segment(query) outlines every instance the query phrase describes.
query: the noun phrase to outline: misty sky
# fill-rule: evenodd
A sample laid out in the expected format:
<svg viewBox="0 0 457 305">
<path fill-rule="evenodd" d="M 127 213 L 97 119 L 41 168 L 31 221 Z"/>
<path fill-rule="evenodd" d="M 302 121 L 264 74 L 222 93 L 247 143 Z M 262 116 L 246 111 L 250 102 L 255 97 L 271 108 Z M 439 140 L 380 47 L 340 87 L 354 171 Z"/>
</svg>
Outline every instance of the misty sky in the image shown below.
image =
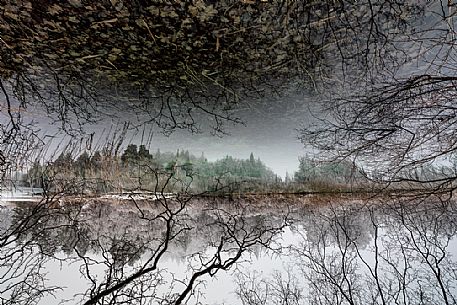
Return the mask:
<svg viewBox="0 0 457 305">
<path fill-rule="evenodd" d="M 212 135 L 210 129 L 203 128 L 202 132 L 197 134 L 184 130 L 176 130 L 170 136 L 165 136 L 159 127 L 151 126 L 144 127 L 152 136 L 149 140 L 145 140 L 144 130 L 129 132 L 123 142 L 122 150 L 130 143 L 138 145 L 144 143 L 153 153 L 159 148 L 162 152 L 169 151 L 174 152 L 178 149 L 189 150 L 192 154 L 199 156 L 203 153 L 210 162 L 228 155 L 238 158 L 247 159 L 252 151 L 256 158 L 260 158 L 265 164 L 281 177 L 285 177 L 287 171 L 291 176 L 298 168 L 298 158 L 307 152 L 298 139 L 298 128 L 310 122 L 312 99 L 301 94 L 295 95 L 281 98 L 265 100 L 259 100 L 242 106 L 236 111 L 236 115 L 242 120 L 244 124 L 225 124 L 227 135 L 219 136 Z M 60 124 L 47 116 L 43 109 L 31 107 L 23 116 L 33 120 L 41 131 L 42 136 L 49 135 L 57 135 L 47 147 L 46 159 L 54 159 L 65 144 L 61 137 Z M 100 138 L 92 147 L 92 152 L 101 148 L 110 137 L 115 129 L 122 125 L 121 121 L 135 122 L 136 118 L 128 118 L 126 113 L 122 118 L 106 118 L 93 126 L 85 126 L 86 133 L 94 132 L 95 138 Z M 84 150 L 84 145 L 80 145 L 81 149 Z M 203 117 L 203 121 L 208 118 Z"/>
<path fill-rule="evenodd" d="M 298 157 L 306 153 L 305 149 L 298 139 L 298 133 L 297 128 L 309 122 L 310 118 L 310 99 L 301 95 L 264 102 L 260 101 L 236 112 L 245 124 L 227 125 L 225 131 L 230 134 L 222 136 L 211 135 L 207 130 L 199 134 L 192 134 L 187 131 L 177 131 L 166 137 L 158 130 L 152 130 L 153 134 L 149 147 L 153 153 L 158 147 L 162 151 L 175 151 L 179 149 L 187 149 L 196 156 L 200 156 L 202 151 L 210 161 L 222 158 L 227 155 L 247 159 L 252 151 L 256 158 L 258 157 L 277 174 L 283 177 L 288 173 L 292 175 L 298 168 Z M 136 136 L 125 143 L 141 143 L 141 135 Z"/>
</svg>

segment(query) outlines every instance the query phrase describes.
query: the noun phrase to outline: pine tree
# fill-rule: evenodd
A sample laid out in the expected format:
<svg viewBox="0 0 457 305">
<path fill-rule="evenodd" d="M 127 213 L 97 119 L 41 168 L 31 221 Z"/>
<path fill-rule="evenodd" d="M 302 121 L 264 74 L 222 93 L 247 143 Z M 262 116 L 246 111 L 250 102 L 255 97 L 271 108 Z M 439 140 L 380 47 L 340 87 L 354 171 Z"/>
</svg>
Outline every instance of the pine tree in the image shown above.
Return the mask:
<svg viewBox="0 0 457 305">
<path fill-rule="evenodd" d="M 78 174 L 83 176 L 84 178 L 85 176 L 86 171 L 90 166 L 90 158 L 87 152 L 84 152 L 76 159 L 75 164 L 75 170 Z"/>
<path fill-rule="evenodd" d="M 292 180 L 288 172 L 286 172 L 285 181 L 286 184 L 288 184 L 292 182 Z"/>
<path fill-rule="evenodd" d="M 90 161 L 90 166 L 95 170 L 99 170 L 101 169 L 102 161 L 102 156 L 100 152 L 98 151 L 97 150 L 91 158 Z"/>
<path fill-rule="evenodd" d="M 187 149 L 184 153 L 184 156 L 185 162 L 190 162 L 190 154 L 188 150 Z"/>
<path fill-rule="evenodd" d="M 255 163 L 255 159 L 253 153 L 251 152 L 249 160 L 251 164 L 254 164 Z"/>
<path fill-rule="evenodd" d="M 144 160 L 150 159 L 152 158 L 151 154 L 150 154 L 148 149 L 146 149 L 145 145 L 141 145 L 139 146 L 138 157 L 139 159 Z"/>
<path fill-rule="evenodd" d="M 53 161 L 54 166 L 58 167 L 59 168 L 71 168 L 73 165 L 73 159 L 70 152 L 62 152 L 54 162 Z"/>
<path fill-rule="evenodd" d="M 133 144 L 129 144 L 121 157 L 121 160 L 125 163 L 133 161 L 138 159 L 139 156 L 138 153 L 137 145 Z"/>
</svg>

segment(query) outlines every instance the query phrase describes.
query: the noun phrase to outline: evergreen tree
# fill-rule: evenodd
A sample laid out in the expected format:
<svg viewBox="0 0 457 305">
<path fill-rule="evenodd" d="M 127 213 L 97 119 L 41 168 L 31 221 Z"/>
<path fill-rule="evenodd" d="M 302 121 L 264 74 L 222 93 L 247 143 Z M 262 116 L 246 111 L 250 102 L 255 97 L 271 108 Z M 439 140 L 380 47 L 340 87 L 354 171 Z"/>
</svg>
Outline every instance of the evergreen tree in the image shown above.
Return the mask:
<svg viewBox="0 0 457 305">
<path fill-rule="evenodd" d="M 71 168 L 73 165 L 73 159 L 70 152 L 62 152 L 58 157 L 53 163 L 53 165 L 59 168 Z"/>
<path fill-rule="evenodd" d="M 193 173 L 194 166 L 190 161 L 186 161 L 182 166 L 182 168 L 184 171 L 186 175 L 187 176 L 191 176 Z"/>
<path fill-rule="evenodd" d="M 255 163 L 255 159 L 253 153 L 251 152 L 249 160 L 250 162 L 250 164 L 254 164 Z"/>
<path fill-rule="evenodd" d="M 127 163 L 133 161 L 138 160 L 138 156 L 139 157 L 137 145 L 133 144 L 129 144 L 124 152 L 121 157 L 121 160 L 125 163 Z"/>
<path fill-rule="evenodd" d="M 172 160 L 166 164 L 165 169 L 170 172 L 174 172 L 176 168 L 177 164 L 177 161 L 176 160 Z"/>
<path fill-rule="evenodd" d="M 102 165 L 102 156 L 100 152 L 98 151 L 97 150 L 91 158 L 90 161 L 90 167 L 94 169 L 95 170 L 100 170 Z"/>
<path fill-rule="evenodd" d="M 184 158 L 185 162 L 190 162 L 190 154 L 188 150 L 187 149 L 184 153 Z"/>
<path fill-rule="evenodd" d="M 300 182 L 302 182 L 309 181 L 310 177 L 310 176 L 314 176 L 315 167 L 312 165 L 312 161 L 305 157 L 300 157 L 299 160 L 299 169 L 294 174 L 295 181 Z"/>
<path fill-rule="evenodd" d="M 87 152 L 83 152 L 76 160 L 75 162 L 75 166 L 76 166 L 79 168 L 88 168 L 90 165 L 90 158 Z"/>
<path fill-rule="evenodd" d="M 287 184 L 288 184 L 292 182 L 292 180 L 289 173 L 287 172 L 286 171 L 285 182 Z"/>
<path fill-rule="evenodd" d="M 139 148 L 138 154 L 138 158 L 141 160 L 145 160 L 150 159 L 152 158 L 151 154 L 150 154 L 148 149 L 146 149 L 145 145 L 140 145 Z"/>
<path fill-rule="evenodd" d="M 204 153 L 205 152 L 202 152 L 200 157 L 199 160 L 199 161 L 203 162 L 207 160 L 206 159 Z M 457 156 L 456 159 L 457 160 Z M 457 165 L 457 161 L 456 162 Z"/>
<path fill-rule="evenodd" d="M 85 177 L 86 170 L 90 167 L 90 158 L 87 152 L 84 152 L 76 159 L 75 164 L 76 169 L 77 173 L 78 173 L 84 177 Z"/>
</svg>

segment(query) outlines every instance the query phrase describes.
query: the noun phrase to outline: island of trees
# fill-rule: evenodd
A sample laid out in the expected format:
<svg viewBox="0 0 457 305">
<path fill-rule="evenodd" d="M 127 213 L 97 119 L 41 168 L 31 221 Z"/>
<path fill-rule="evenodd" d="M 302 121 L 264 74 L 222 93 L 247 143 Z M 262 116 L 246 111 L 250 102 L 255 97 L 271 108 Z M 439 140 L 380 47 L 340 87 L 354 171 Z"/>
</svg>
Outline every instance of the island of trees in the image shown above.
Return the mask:
<svg viewBox="0 0 457 305">
<path fill-rule="evenodd" d="M 209 192 L 257 191 L 273 185 L 282 183 L 282 179 L 251 153 L 248 159 L 240 159 L 228 156 L 213 162 L 207 160 L 203 153 L 198 157 L 186 150 L 178 150 L 174 152 L 163 152 L 159 150 L 151 153 L 145 145 L 129 144 L 119 157 L 103 151 L 96 151 L 91 154 L 84 152 L 76 156 L 69 152 L 63 152 L 52 161 L 46 164 L 35 161 L 28 171 L 22 178 L 23 184 L 33 187 L 42 187 L 55 192 L 65 191 L 75 193 L 102 193 L 150 190 L 155 191 L 200 193 Z M 70 185 L 71 190 L 67 190 Z"/>
</svg>

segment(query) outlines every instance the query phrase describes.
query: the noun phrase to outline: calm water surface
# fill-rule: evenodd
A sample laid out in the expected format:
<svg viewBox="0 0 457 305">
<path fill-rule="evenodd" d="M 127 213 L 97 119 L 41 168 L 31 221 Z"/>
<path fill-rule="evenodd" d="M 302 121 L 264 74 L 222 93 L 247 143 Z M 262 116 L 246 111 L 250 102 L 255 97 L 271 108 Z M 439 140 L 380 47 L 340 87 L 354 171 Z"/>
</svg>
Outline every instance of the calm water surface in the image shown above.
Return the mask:
<svg viewBox="0 0 457 305">
<path fill-rule="evenodd" d="M 267 198 L 166 200 L 162 202 L 111 202 L 95 199 L 78 203 L 33 205 L 29 203 L 1 208 L 2 255 L 0 259 L 2 274 L 0 285 L 4 304 L 83 304 L 91 300 L 93 304 L 176 304 L 184 293 L 181 304 L 455 304 L 457 277 L 456 203 L 433 198 L 419 199 L 373 199 L 285 197 L 265 197 Z M 206 267 L 211 269 L 197 277 Z"/>
</svg>

